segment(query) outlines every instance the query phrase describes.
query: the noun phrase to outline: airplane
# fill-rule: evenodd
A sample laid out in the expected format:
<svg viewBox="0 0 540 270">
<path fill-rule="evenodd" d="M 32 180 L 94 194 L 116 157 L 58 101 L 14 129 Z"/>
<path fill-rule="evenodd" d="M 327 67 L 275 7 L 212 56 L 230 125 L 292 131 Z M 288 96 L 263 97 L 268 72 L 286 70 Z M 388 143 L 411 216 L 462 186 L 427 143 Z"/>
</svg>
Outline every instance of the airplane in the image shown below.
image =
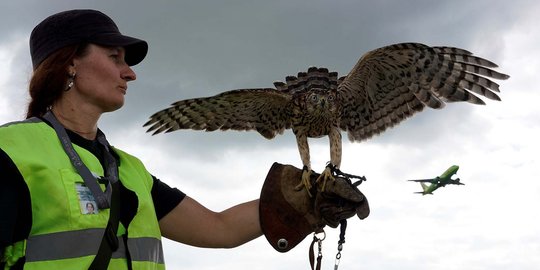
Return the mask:
<svg viewBox="0 0 540 270">
<path fill-rule="evenodd" d="M 423 191 L 414 193 L 424 195 L 428 194 L 433 195 L 433 192 L 439 188 L 448 185 L 446 184 L 459 185 L 465 185 L 461 183 L 459 178 L 455 179 L 451 179 L 452 176 L 458 172 L 459 166 L 455 165 L 451 165 L 445 172 L 439 176 L 431 179 L 425 179 L 409 180 L 407 181 L 420 182 Z M 430 182 L 430 185 L 425 184 Z"/>
</svg>

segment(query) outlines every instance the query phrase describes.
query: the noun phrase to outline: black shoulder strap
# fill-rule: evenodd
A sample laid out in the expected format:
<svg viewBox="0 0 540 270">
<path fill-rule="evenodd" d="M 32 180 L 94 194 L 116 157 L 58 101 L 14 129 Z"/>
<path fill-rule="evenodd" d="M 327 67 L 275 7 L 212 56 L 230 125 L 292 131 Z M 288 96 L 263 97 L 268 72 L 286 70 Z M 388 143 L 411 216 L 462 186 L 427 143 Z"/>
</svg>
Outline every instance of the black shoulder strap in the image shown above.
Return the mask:
<svg viewBox="0 0 540 270">
<path fill-rule="evenodd" d="M 100 209 L 106 209 L 110 207 L 111 193 L 111 182 L 108 183 L 105 192 L 102 191 L 96 179 L 82 161 L 80 157 L 74 149 L 70 139 L 65 129 L 50 110 L 44 114 L 43 118 L 50 122 L 56 132 L 61 144 L 69 158 L 72 164 L 82 178 L 85 184 L 91 192 L 97 204 Z M 108 180 L 118 180 L 113 178 Z M 105 166 L 110 165 L 106 163 Z M 109 169 L 105 172 L 108 173 Z"/>
<path fill-rule="evenodd" d="M 103 133 L 98 132 L 97 140 L 105 150 L 103 152 L 105 160 L 105 177 L 107 181 L 107 187 L 104 193 L 99 186 L 97 179 L 91 174 L 90 170 L 86 167 L 73 147 L 65 129 L 58 121 L 52 112 L 48 111 L 43 117 L 50 122 L 55 130 L 66 153 L 74 166 L 92 193 L 100 209 L 105 209 L 110 208 L 109 220 L 97 254 L 89 269 L 94 270 L 98 270 L 107 269 L 109 263 L 113 252 L 118 249 L 119 244 L 117 234 L 119 223 L 120 197 L 120 186 L 118 168 L 116 160 L 112 155 L 110 151 L 110 147 Z"/>
<path fill-rule="evenodd" d="M 119 244 L 117 234 L 119 223 L 119 210 L 120 206 L 119 195 L 120 191 L 119 188 L 120 182 L 115 182 L 117 183 L 112 184 L 112 195 L 111 202 L 110 215 L 108 223 L 98 251 L 96 256 L 94 260 L 88 270 L 98 270 L 107 269 L 109 263 L 113 252 L 118 249 Z"/>
<path fill-rule="evenodd" d="M 112 191 L 110 205 L 110 214 L 108 223 L 97 254 L 88 270 L 96 270 L 107 269 L 109 263 L 113 252 L 117 250 L 119 245 L 117 234 L 119 224 L 120 208 L 120 183 L 118 180 L 118 167 L 115 159 L 112 155 L 110 146 L 106 140 L 104 135 L 101 132 L 98 136 L 98 141 L 104 149 L 103 153 L 105 158 L 106 176 L 111 184 Z"/>
</svg>

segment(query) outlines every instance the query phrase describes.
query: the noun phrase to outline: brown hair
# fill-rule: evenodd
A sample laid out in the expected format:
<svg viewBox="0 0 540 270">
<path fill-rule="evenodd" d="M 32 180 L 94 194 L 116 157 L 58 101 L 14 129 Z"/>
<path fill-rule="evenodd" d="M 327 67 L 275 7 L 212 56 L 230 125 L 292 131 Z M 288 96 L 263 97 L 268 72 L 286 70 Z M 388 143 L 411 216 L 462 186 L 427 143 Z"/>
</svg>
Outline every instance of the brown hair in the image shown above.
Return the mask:
<svg viewBox="0 0 540 270">
<path fill-rule="evenodd" d="M 81 44 L 64 47 L 55 52 L 45 59 L 34 71 L 29 84 L 29 92 L 31 99 L 28 105 L 26 118 L 43 116 L 53 103 L 60 98 L 62 94 L 65 90 L 68 77 L 67 71 L 72 62 L 73 58 L 84 55 L 87 51 L 88 44 Z"/>
</svg>

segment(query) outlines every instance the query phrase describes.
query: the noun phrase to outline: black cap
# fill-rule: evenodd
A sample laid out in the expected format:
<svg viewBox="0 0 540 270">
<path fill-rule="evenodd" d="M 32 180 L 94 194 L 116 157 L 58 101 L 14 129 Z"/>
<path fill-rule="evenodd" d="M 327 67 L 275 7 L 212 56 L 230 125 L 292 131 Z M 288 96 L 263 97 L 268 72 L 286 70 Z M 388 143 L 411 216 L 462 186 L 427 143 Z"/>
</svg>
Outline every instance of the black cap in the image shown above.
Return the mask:
<svg viewBox="0 0 540 270">
<path fill-rule="evenodd" d="M 123 35 L 119 32 L 118 28 L 112 19 L 101 12 L 93 10 L 69 10 L 52 15 L 47 18 L 37 25 L 33 30 L 30 37 L 30 51 L 34 70 L 49 56 L 56 51 L 64 47 L 84 43 L 91 43 L 104 46 L 117 46 L 124 47 L 126 51 L 126 55 L 125 60 L 128 65 L 132 66 L 141 62 L 147 54 L 148 48 L 148 44 L 143 40 Z"/>
</svg>

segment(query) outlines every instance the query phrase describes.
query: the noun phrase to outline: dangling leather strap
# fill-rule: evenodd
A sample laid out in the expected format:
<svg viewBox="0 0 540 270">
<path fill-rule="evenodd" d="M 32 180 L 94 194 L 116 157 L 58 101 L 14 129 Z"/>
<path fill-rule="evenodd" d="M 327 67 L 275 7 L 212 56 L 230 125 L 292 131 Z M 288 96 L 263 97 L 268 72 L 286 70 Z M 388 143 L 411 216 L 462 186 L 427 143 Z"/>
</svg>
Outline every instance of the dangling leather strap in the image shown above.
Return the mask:
<svg viewBox="0 0 540 270">
<path fill-rule="evenodd" d="M 322 241 L 325 239 L 326 235 L 323 230 L 324 235 L 323 238 L 318 238 L 316 232 L 314 235 L 313 240 L 310 246 L 309 253 L 309 257 L 310 265 L 312 270 L 320 270 L 321 268 L 322 254 Z M 315 255 L 314 246 L 316 242 L 318 245 L 318 255 L 315 263 L 314 253 Z"/>
<path fill-rule="evenodd" d="M 341 257 L 341 252 L 343 248 L 343 244 L 345 243 L 345 234 L 347 225 L 347 221 L 348 220 L 344 219 L 340 221 L 340 232 L 338 244 L 338 252 L 337 252 L 335 261 L 334 270 L 336 270 L 338 269 Z"/>
</svg>

